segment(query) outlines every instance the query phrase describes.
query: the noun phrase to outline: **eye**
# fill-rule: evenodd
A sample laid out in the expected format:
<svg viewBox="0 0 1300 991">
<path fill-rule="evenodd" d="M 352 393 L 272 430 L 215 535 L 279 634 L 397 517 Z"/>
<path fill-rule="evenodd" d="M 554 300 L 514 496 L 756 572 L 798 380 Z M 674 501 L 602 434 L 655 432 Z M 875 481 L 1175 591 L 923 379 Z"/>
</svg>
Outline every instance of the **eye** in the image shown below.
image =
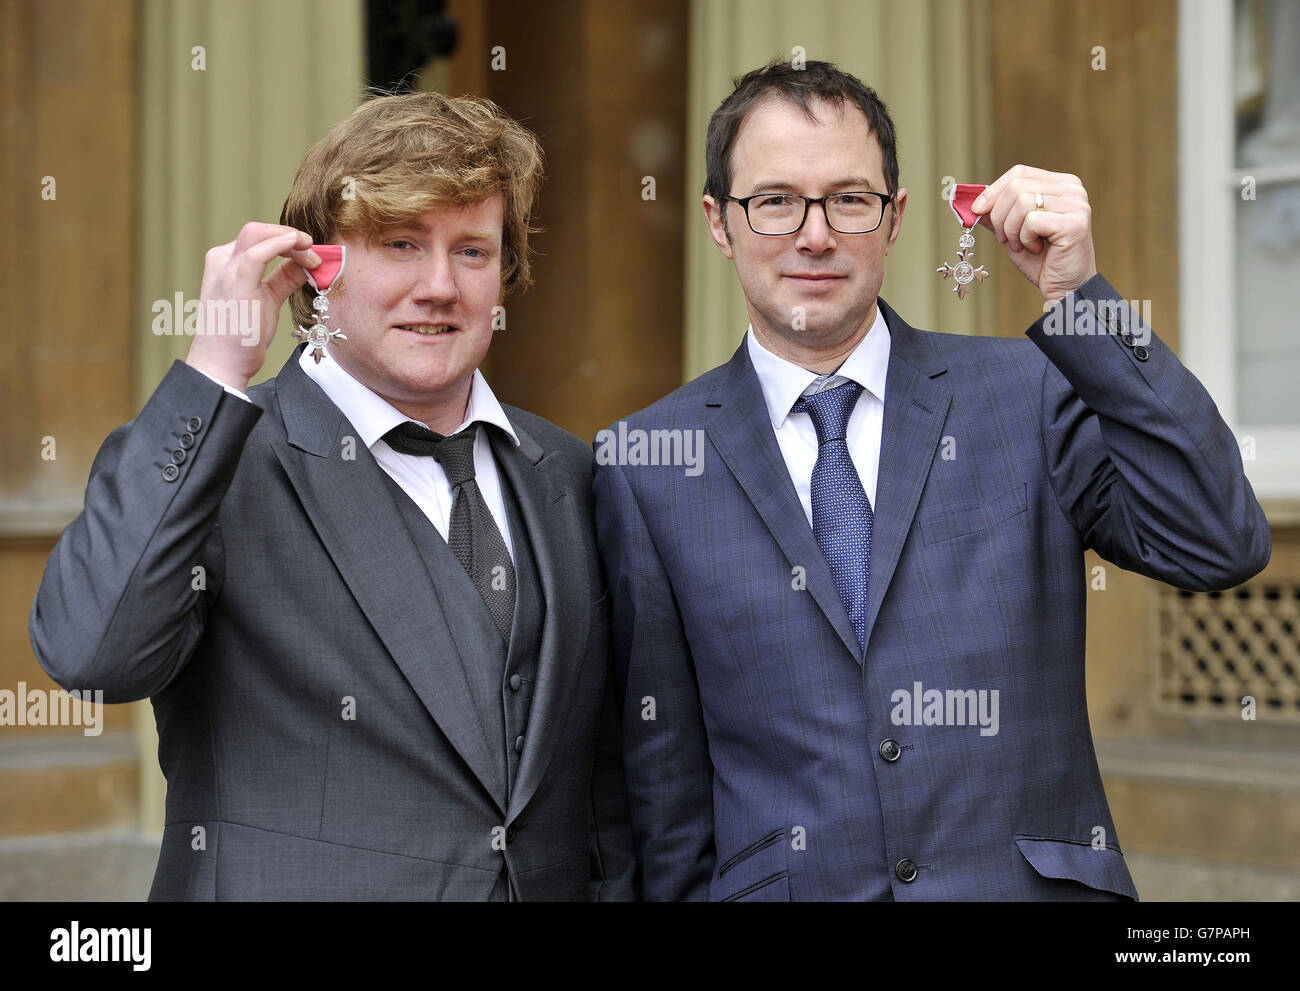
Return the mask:
<svg viewBox="0 0 1300 991">
<path fill-rule="evenodd" d="M 792 201 L 790 196 L 783 194 L 770 194 L 758 198 L 752 203 L 761 209 L 768 208 L 773 208 L 777 209 L 789 207 Z"/>
<path fill-rule="evenodd" d="M 470 257 L 476 258 L 481 257 L 486 257 L 486 252 L 479 248 L 474 247 L 464 248 L 465 253 Z"/>
<path fill-rule="evenodd" d="M 396 239 L 387 243 L 389 246 L 400 249 L 400 246 L 414 247 L 413 243 L 405 239 Z"/>
<path fill-rule="evenodd" d="M 854 193 L 844 193 L 835 197 L 835 201 L 842 205 L 849 206 L 860 206 L 867 202 L 868 198 L 862 194 Z"/>
</svg>

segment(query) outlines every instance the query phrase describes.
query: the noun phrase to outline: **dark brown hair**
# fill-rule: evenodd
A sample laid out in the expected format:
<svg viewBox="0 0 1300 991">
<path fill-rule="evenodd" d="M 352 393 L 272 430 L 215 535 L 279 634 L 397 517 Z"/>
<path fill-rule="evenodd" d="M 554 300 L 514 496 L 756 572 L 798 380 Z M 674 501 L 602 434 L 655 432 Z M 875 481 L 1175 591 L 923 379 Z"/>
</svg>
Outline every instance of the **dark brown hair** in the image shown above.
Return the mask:
<svg viewBox="0 0 1300 991">
<path fill-rule="evenodd" d="M 708 126 L 706 144 L 706 179 L 703 192 L 721 203 L 730 192 L 732 177 L 730 156 L 739 131 L 756 106 L 768 99 L 783 98 L 797 105 L 810 119 L 814 119 L 813 104 L 820 99 L 840 107 L 851 104 L 861 110 L 881 147 L 886 192 L 893 197 L 898 187 L 898 166 L 895 128 L 887 110 L 875 91 L 850 74 L 827 62 L 809 61 L 799 67 L 786 60 L 773 60 L 766 66 L 754 70 L 735 80 L 733 92 L 715 109 Z"/>
</svg>

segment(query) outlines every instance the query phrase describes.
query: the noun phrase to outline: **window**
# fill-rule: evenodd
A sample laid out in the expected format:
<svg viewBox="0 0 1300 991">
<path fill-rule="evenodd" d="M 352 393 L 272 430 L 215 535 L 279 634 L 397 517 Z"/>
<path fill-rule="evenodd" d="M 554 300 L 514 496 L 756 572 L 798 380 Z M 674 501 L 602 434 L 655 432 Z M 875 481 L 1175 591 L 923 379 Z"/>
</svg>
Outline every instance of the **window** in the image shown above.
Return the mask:
<svg viewBox="0 0 1300 991">
<path fill-rule="evenodd" d="M 1293 56 L 1300 48 L 1300 5 L 1288 0 L 1180 0 L 1180 248 L 1183 360 L 1207 387 L 1241 444 L 1247 474 L 1260 498 L 1300 498 L 1300 296 L 1289 291 L 1300 282 L 1300 65 Z"/>
</svg>

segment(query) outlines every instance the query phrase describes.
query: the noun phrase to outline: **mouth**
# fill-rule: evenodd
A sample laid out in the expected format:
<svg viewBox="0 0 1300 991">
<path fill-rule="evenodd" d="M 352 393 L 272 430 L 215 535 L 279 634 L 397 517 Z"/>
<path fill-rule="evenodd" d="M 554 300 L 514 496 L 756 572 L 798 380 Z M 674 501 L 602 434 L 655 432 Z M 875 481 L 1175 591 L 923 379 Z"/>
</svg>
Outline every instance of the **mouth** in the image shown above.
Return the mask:
<svg viewBox="0 0 1300 991">
<path fill-rule="evenodd" d="M 395 325 L 396 329 L 415 335 L 429 337 L 440 336 L 455 332 L 459 329 L 454 325 L 442 323 L 435 324 L 425 323 L 416 323 L 403 325 Z"/>
<path fill-rule="evenodd" d="M 832 274 L 794 273 L 786 276 L 788 278 L 798 282 L 810 284 L 824 283 L 839 280 L 846 277 Z"/>
</svg>

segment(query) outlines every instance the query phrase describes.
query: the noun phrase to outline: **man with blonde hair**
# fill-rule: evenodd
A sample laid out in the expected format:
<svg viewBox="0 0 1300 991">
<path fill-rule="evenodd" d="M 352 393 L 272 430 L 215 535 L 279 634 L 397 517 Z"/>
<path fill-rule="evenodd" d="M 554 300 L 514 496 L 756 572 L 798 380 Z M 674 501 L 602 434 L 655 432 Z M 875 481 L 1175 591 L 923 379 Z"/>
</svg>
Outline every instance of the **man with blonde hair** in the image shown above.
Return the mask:
<svg viewBox="0 0 1300 991">
<path fill-rule="evenodd" d="M 151 899 L 631 899 L 635 882 L 614 711 L 606 706 L 609 621 L 590 515 L 591 452 L 583 442 L 543 419 L 499 403 L 480 372 L 505 294 L 529 284 L 529 219 L 542 178 L 541 151 L 534 137 L 487 100 L 422 93 L 372 98 L 307 152 L 277 224 L 247 223 L 235 240 L 207 252 L 202 281 L 202 312 L 253 312 L 256 322 L 234 334 L 206 325 L 133 421 L 111 433 L 94 463 L 82 512 L 56 544 L 31 612 L 31 641 L 44 668 L 60 684 L 104 690 L 106 701 L 153 700 L 168 791 L 166 824 Z M 329 286 L 326 325 L 340 334 L 299 347 L 275 379 L 250 388 L 287 299 L 298 324 L 317 324 L 308 278 L 325 290 L 324 244 L 343 247 L 343 269 Z"/>
</svg>

